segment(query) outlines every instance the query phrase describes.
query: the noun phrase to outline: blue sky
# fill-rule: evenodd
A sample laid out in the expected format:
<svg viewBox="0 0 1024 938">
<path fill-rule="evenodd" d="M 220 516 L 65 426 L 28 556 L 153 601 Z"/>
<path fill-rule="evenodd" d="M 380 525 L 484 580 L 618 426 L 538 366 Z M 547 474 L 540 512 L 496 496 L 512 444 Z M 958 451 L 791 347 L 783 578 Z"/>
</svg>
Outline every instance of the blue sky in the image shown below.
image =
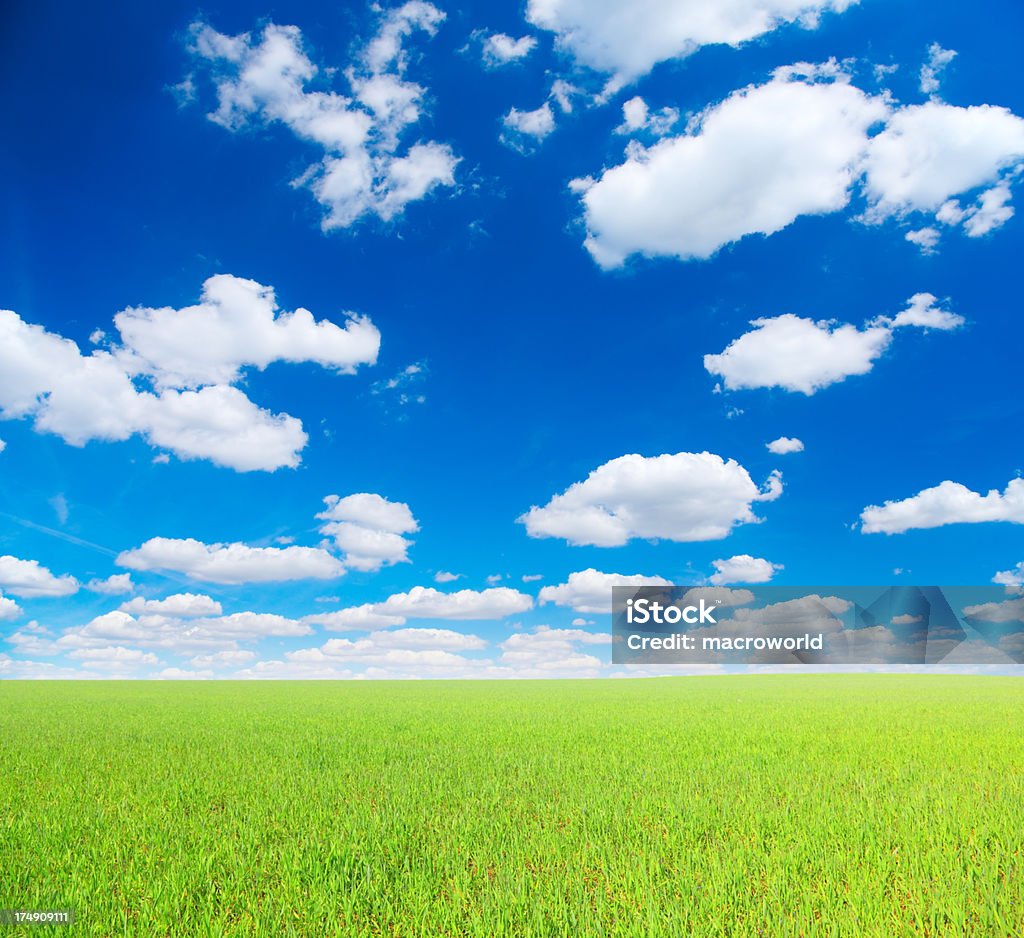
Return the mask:
<svg viewBox="0 0 1024 938">
<path fill-rule="evenodd" d="M 106 4 L 100 11 L 66 3 L 10 4 L 0 33 L 5 139 L 1 148 L 0 309 L 7 310 L 0 350 L 0 676 L 558 676 L 611 674 L 603 599 L 624 574 L 687 583 L 1001 583 L 1012 598 L 1024 579 L 1021 324 L 1014 272 L 1024 230 L 1012 210 L 1024 161 L 1024 93 L 1015 68 L 1024 12 L 1010 1 L 985 7 L 868 0 L 737 0 L 708 19 L 696 4 L 644 0 L 619 24 L 615 4 L 536 0 L 527 6 L 437 2 L 371 8 L 368 4 Z M 771 452 L 768 442 L 799 439 L 802 451 Z"/>
</svg>

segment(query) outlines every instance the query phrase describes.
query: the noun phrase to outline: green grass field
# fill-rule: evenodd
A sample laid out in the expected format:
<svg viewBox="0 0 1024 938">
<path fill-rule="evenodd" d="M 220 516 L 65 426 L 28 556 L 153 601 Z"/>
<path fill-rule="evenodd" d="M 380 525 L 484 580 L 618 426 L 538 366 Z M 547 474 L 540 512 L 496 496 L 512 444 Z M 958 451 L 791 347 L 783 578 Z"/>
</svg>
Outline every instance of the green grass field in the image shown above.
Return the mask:
<svg viewBox="0 0 1024 938">
<path fill-rule="evenodd" d="M 63 932 L 76 935 L 527 936 L 1021 936 L 1024 927 L 1024 682 L 1011 678 L 896 675 L 786 675 L 580 682 L 268 683 L 0 683 L 0 908 L 75 908 L 78 921 Z M 25 926 L 0 927 L 0 935 L 29 934 Z"/>
</svg>

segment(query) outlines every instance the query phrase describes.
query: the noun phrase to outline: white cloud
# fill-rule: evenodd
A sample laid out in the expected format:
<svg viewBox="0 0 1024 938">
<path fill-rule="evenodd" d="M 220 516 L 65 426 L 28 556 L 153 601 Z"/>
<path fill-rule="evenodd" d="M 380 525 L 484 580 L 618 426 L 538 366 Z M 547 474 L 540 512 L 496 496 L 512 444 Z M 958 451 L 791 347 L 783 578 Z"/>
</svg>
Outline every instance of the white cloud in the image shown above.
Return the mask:
<svg viewBox="0 0 1024 938">
<path fill-rule="evenodd" d="M 502 137 L 504 141 L 521 148 L 525 145 L 523 138 L 530 138 L 532 142 L 540 142 L 555 130 L 554 114 L 549 102 L 545 102 L 538 108 L 528 111 L 522 111 L 514 107 L 506 114 L 503 120 L 505 132 Z"/>
<path fill-rule="evenodd" d="M 555 32 L 557 46 L 573 57 L 578 64 L 614 76 L 619 85 L 644 75 L 658 62 L 690 55 L 703 46 L 717 44 L 736 46 L 769 32 L 786 23 L 799 22 L 805 26 L 815 26 L 819 13 L 832 10 L 843 13 L 856 0 L 720 0 L 713 4 L 695 0 L 639 0 L 626 4 L 612 0 L 528 0 L 527 18 L 535 27 Z"/>
<path fill-rule="evenodd" d="M 548 603 L 569 607 L 578 612 L 592 614 L 612 612 L 612 587 L 672 586 L 670 581 L 658 576 L 649 576 L 638 574 L 628 575 L 600 572 L 592 568 L 569 574 L 567 582 L 559 585 L 542 587 L 538 597 L 541 605 Z"/>
<path fill-rule="evenodd" d="M 527 35 L 517 39 L 503 33 L 497 33 L 489 36 L 483 41 L 482 50 L 482 58 L 485 65 L 492 68 L 502 66 L 526 58 L 537 45 L 536 39 Z"/>
<path fill-rule="evenodd" d="M 936 228 L 931 226 L 927 226 L 923 228 L 907 232 L 905 235 L 905 240 L 918 246 L 922 254 L 929 255 L 934 253 L 940 239 L 941 235 L 940 231 Z"/>
<path fill-rule="evenodd" d="M 767 449 L 772 453 L 778 455 L 789 454 L 803 452 L 805 448 L 803 442 L 797 438 L 791 438 L 782 436 L 765 444 Z"/>
<path fill-rule="evenodd" d="M 716 571 L 709 579 L 712 584 L 723 585 L 738 583 L 756 584 L 769 582 L 777 571 L 783 569 L 782 565 L 773 563 L 762 558 L 756 558 L 748 554 L 744 554 L 725 559 L 713 560 L 712 564 Z"/>
<path fill-rule="evenodd" d="M 919 86 L 922 93 L 933 94 L 938 91 L 940 84 L 940 75 L 956 56 L 957 51 L 942 48 L 938 43 L 932 43 L 929 47 L 927 61 L 922 65 L 919 75 Z"/>
<path fill-rule="evenodd" d="M 1024 622 L 1024 598 L 995 603 L 991 602 L 978 605 L 967 606 L 963 610 L 963 616 L 991 623 Z"/>
<path fill-rule="evenodd" d="M 582 195 L 587 234 L 585 245 L 600 267 L 620 267 L 630 255 L 673 256 L 683 259 L 709 258 L 724 245 L 754 233 L 773 234 L 803 215 L 832 213 L 846 207 L 867 141 L 867 129 L 887 116 L 886 104 L 843 81 L 819 82 L 779 71 L 769 83 L 742 89 L 703 113 L 683 135 L 668 138 L 649 148 L 632 146 L 624 163 L 606 170 Z"/>
<path fill-rule="evenodd" d="M 1004 171 L 1012 171 L 1024 157 L 1024 121 L 1005 108 L 988 105 L 959 108 L 935 100 L 925 104 L 900 108 L 891 115 L 884 130 L 872 138 L 864 154 L 865 193 L 869 201 L 867 220 L 877 222 L 893 217 L 900 219 L 915 213 L 925 213 L 947 224 L 954 224 L 955 212 L 942 207 L 954 196 L 984 187 L 1001 189 L 989 201 L 1009 198 L 1009 189 L 1000 185 Z M 991 207 L 972 236 L 986 233 L 1001 224 L 1008 210 L 1003 204 L 1001 213 Z M 982 210 L 980 205 L 958 220 L 962 222 Z"/>
<path fill-rule="evenodd" d="M 939 307 L 935 296 L 929 293 L 917 293 L 910 297 L 907 307 L 890 320 L 884 317 L 878 321 L 892 328 L 908 326 L 945 331 L 950 331 L 958 328 L 964 324 L 964 318 L 957 314 Z"/>
<path fill-rule="evenodd" d="M 182 573 L 196 580 L 225 584 L 237 584 L 305 579 L 333 579 L 344 575 L 344 566 L 324 549 L 304 547 L 250 547 L 241 543 L 223 543 L 207 544 L 191 538 L 179 539 L 156 537 L 148 540 L 138 548 L 121 553 L 117 558 L 118 565 L 141 571 L 172 571 Z"/>
<path fill-rule="evenodd" d="M 611 643 L 611 633 L 592 633 L 577 629 L 552 629 L 546 626 L 540 626 L 532 632 L 514 634 L 500 644 L 502 653 L 498 664 L 520 669 L 535 669 L 541 672 L 558 672 L 584 669 L 589 671 L 600 669 L 604 663 L 599 658 L 583 650 L 580 646 L 606 645 Z"/>
<path fill-rule="evenodd" d="M 440 571 L 435 574 L 434 579 L 435 582 L 441 584 L 454 582 L 461 578 L 464 575 L 445 571 Z"/>
<path fill-rule="evenodd" d="M 102 648 L 114 643 L 164 650 L 178 654 L 210 654 L 221 651 L 238 651 L 238 643 L 258 640 L 267 637 L 296 637 L 310 634 L 313 630 L 305 623 L 279 615 L 247 611 L 212 617 L 185 618 L 149 613 L 137 617 L 122 611 L 113 611 L 96 617 L 83 626 L 67 629 L 56 640 L 47 640 L 31 634 L 19 635 L 15 643 L 27 653 L 51 655 L 74 650 Z"/>
<path fill-rule="evenodd" d="M 118 610 L 134 615 L 154 614 L 182 618 L 220 616 L 223 611 L 220 603 L 208 596 L 200 594 L 182 593 L 171 595 L 161 600 L 148 600 L 138 597 L 122 604 Z"/>
<path fill-rule="evenodd" d="M 72 595 L 78 591 L 79 585 L 76 579 L 70 575 L 56 576 L 48 569 L 34 560 L 23 560 L 10 555 L 2 555 L 0 559 L 0 589 L 20 598 L 57 597 Z"/>
<path fill-rule="evenodd" d="M 80 649 L 70 652 L 68 657 L 82 661 L 91 667 L 107 670 L 114 670 L 135 669 L 141 666 L 151 666 L 159 664 L 159 660 L 156 655 L 123 646 L 109 646 L 107 647 Z"/>
<path fill-rule="evenodd" d="M 635 96 L 622 103 L 623 122 L 615 129 L 618 134 L 633 134 L 646 131 L 657 137 L 665 136 L 678 121 L 680 116 L 677 108 L 665 107 L 655 112 L 651 112 L 645 100 L 639 96 Z"/>
<path fill-rule="evenodd" d="M 209 670 L 197 670 L 183 669 L 175 667 L 169 667 L 162 670 L 151 675 L 152 678 L 158 680 L 207 680 L 212 679 L 215 675 L 213 671 Z"/>
<path fill-rule="evenodd" d="M 412 543 L 404 534 L 415 532 L 420 528 L 408 505 L 400 502 L 392 502 L 380 495 L 369 493 L 359 493 L 342 498 L 334 494 L 325 498 L 326 510 L 315 517 L 325 522 L 319 529 L 320 533 L 333 539 L 336 547 L 344 553 L 344 562 L 347 567 L 363 571 L 375 571 L 386 565 L 409 562 L 408 550 Z"/>
<path fill-rule="evenodd" d="M 467 589 L 451 593 L 444 593 L 433 588 L 417 586 L 408 592 L 390 595 L 384 602 L 366 604 L 329 613 L 311 615 L 303 618 L 302 623 L 318 625 L 333 631 L 374 631 L 404 625 L 408 619 L 473 620 L 493 620 L 529 610 L 534 605 L 531 597 L 510 588 L 496 588 L 477 591 Z"/>
<path fill-rule="evenodd" d="M 531 597 L 507 587 L 494 588 L 477 591 L 467 589 L 450 593 L 443 593 L 433 588 L 417 586 L 405 593 L 393 594 L 385 602 L 373 605 L 374 611 L 380 614 L 425 619 L 468 620 L 498 619 L 529 610 L 534 605 Z"/>
<path fill-rule="evenodd" d="M 130 593 L 136 588 L 129 573 L 112 575 L 104 579 L 92 579 L 86 585 L 86 589 L 92 592 L 104 595 L 116 595 Z"/>
<path fill-rule="evenodd" d="M 328 613 L 310 615 L 303 618 L 304 623 L 321 626 L 332 631 L 370 631 L 404 625 L 406 621 L 405 616 L 384 614 L 375 610 L 375 604 L 365 604 L 360 606 L 343 609 Z"/>
<path fill-rule="evenodd" d="M 457 158 L 447 144 L 421 140 L 402 149 L 402 137 L 423 117 L 426 89 L 403 76 L 409 61 L 404 44 L 415 32 L 433 36 L 446 15 L 429 3 L 413 0 L 384 13 L 379 31 L 347 69 L 319 69 L 306 54 L 301 31 L 296 26 L 267 25 L 256 39 L 248 33 L 230 37 L 204 25 L 195 25 L 193 51 L 201 64 L 212 73 L 219 102 L 210 119 L 234 132 L 252 123 L 281 123 L 299 138 L 322 149 L 322 157 L 294 184 L 308 188 L 324 209 L 323 229 L 345 228 L 372 214 L 387 222 L 402 213 L 408 204 L 418 201 L 439 187 L 453 186 Z M 307 89 L 310 83 L 343 75 L 349 94 Z"/>
<path fill-rule="evenodd" d="M 909 299 L 907 308 L 892 318 L 880 317 L 859 328 L 855 325 L 813 320 L 790 314 L 752 320 L 754 329 L 733 340 L 722 353 L 704 355 L 704 365 L 707 371 L 724 379 L 725 387 L 731 390 L 776 387 L 809 395 L 849 377 L 868 373 L 890 344 L 894 329 L 909 326 L 945 330 L 955 329 L 965 322 L 962 317 L 936 306 L 936 297 L 920 292 Z"/>
<path fill-rule="evenodd" d="M 534 506 L 519 519 L 531 537 L 560 537 L 574 545 L 621 546 L 633 538 L 660 539 L 681 542 L 712 540 L 726 537 L 735 525 L 759 521 L 750 508 L 754 502 L 775 500 L 783 491 L 779 472 L 772 473 L 763 489 L 757 488 L 746 469 L 732 459 L 724 460 L 714 453 L 681 453 L 648 457 L 635 454 L 618 457 L 593 470 L 585 481 L 575 483 L 542 507 Z"/>
<path fill-rule="evenodd" d="M 184 459 L 206 459 L 243 472 L 296 466 L 308 438 L 297 418 L 262 410 L 230 382 L 239 380 L 242 367 L 263 367 L 274 361 L 309 361 L 346 372 L 375 361 L 380 335 L 367 318 L 351 318 L 344 329 L 327 321 L 316 322 L 305 309 L 278 315 L 272 288 L 225 274 L 206 280 L 199 305 L 180 309 L 129 308 L 114 317 L 124 343 L 83 355 L 75 343 L 24 321 L 13 311 L 0 311 L 0 416 L 6 419 L 33 418 L 37 432 L 50 432 L 79 447 L 92 440 L 121 441 L 136 434 Z"/>
<path fill-rule="evenodd" d="M 12 620 L 19 617 L 22 613 L 21 607 L 13 600 L 4 596 L 0 595 L 0 621 L 5 621 Z"/>
<path fill-rule="evenodd" d="M 158 387 L 187 388 L 237 382 L 244 367 L 265 368 L 273 362 L 314 363 L 344 374 L 354 374 L 358 366 L 375 364 L 380 346 L 380 332 L 366 317 L 349 314 L 343 327 L 328 320 L 316 320 L 307 309 L 280 312 L 273 288 L 245 279 L 229 275 L 213 275 L 204 284 L 199 304 L 178 309 L 130 307 L 113 317 L 125 348 L 118 354 L 132 373 L 150 376 Z"/>
<path fill-rule="evenodd" d="M 752 591 L 745 589 L 733 589 L 723 586 L 702 586 L 689 589 L 683 597 L 679 604 L 683 606 L 697 604 L 702 598 L 706 604 L 714 604 L 725 607 L 741 606 L 753 602 L 755 598 Z"/>
<path fill-rule="evenodd" d="M 863 195 L 868 205 L 859 220 L 871 225 L 891 220 L 916 227 L 911 241 L 932 250 L 934 222 L 962 226 L 966 234 L 976 237 L 998 228 L 1011 214 L 1009 184 L 1024 157 L 1024 121 L 1005 108 L 989 105 L 957 107 L 935 100 L 919 105 L 896 107 L 888 94 L 870 94 L 854 86 L 843 66 L 831 61 L 820 66 L 806 63 L 776 69 L 770 81 L 738 90 L 693 119 L 685 132 L 646 148 L 631 142 L 623 163 L 604 170 L 597 179 L 571 186 L 582 198 L 587 248 L 601 268 L 621 267 L 631 255 L 676 257 L 684 260 L 709 258 L 724 246 L 753 234 L 772 235 L 802 216 L 832 214 L 848 207 L 853 192 Z M 964 210 L 954 198 L 982 191 L 973 205 Z"/>
<path fill-rule="evenodd" d="M 7 444 L 4 440 L 0 439 L 0 452 L 3 452 L 6 448 Z"/>
<path fill-rule="evenodd" d="M 1002 494 L 994 489 L 983 495 L 973 491 L 965 486 L 948 480 L 901 501 L 887 501 L 881 506 L 868 506 L 861 513 L 862 533 L 900 533 L 913 529 L 926 529 L 957 523 L 976 523 L 998 521 L 1024 524 L 1024 479 L 1017 478 L 1010 481 Z"/>
<path fill-rule="evenodd" d="M 228 650 L 219 652 L 192 657 L 190 662 L 194 667 L 202 669 L 218 669 L 230 667 L 239 667 L 252 661 L 257 657 L 255 652 L 248 650 Z"/>
<path fill-rule="evenodd" d="M 1004 586 L 1008 594 L 1024 593 L 1024 562 L 1016 564 L 1016 567 L 1005 571 L 999 571 L 993 577 L 992 582 Z"/>
</svg>

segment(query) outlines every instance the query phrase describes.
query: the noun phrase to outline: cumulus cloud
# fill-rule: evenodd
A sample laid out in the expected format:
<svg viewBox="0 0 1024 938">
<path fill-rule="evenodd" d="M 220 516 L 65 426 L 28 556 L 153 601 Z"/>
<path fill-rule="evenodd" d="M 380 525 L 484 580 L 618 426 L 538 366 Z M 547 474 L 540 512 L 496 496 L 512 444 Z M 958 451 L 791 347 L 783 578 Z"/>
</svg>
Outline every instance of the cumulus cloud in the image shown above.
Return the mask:
<svg viewBox="0 0 1024 938">
<path fill-rule="evenodd" d="M 86 589 L 92 592 L 104 595 L 115 595 L 131 593 L 135 587 L 129 573 L 112 575 L 104 579 L 92 579 L 86 585 Z"/>
<path fill-rule="evenodd" d="M 996 603 L 992 602 L 976 605 L 968 606 L 963 609 L 963 614 L 966 618 L 991 623 L 1000 623 L 1019 622 L 1024 624 L 1024 598 Z"/>
<path fill-rule="evenodd" d="M 520 669 L 544 672 L 585 669 L 591 671 L 601 668 L 603 663 L 601 659 L 583 649 L 587 646 L 604 645 L 611 643 L 611 633 L 592 633 L 578 629 L 555 629 L 545 626 L 539 626 L 533 631 L 514 634 L 500 644 L 501 654 L 498 664 Z"/>
<path fill-rule="evenodd" d="M 881 506 L 868 506 L 860 513 L 862 533 L 900 533 L 913 529 L 928 529 L 956 523 L 975 523 L 999 521 L 1024 524 L 1024 479 L 1017 478 L 1010 481 L 1002 493 L 994 489 L 983 495 L 961 484 L 947 480 L 901 501 L 887 501 Z"/>
<path fill-rule="evenodd" d="M 769 582 L 776 572 L 783 569 L 782 565 L 773 563 L 762 558 L 757 558 L 747 554 L 742 554 L 726 559 L 722 559 L 711 561 L 716 571 L 709 579 L 713 585 L 724 585 L 736 583 L 743 583 L 752 584 Z"/>
<path fill-rule="evenodd" d="M 1024 158 L 1024 120 L 1005 108 L 989 105 L 958 107 L 933 100 L 924 104 L 900 108 L 891 115 L 884 130 L 872 138 L 865 152 L 865 193 L 870 205 L 865 217 L 872 222 L 924 213 L 946 225 L 963 225 L 968 236 L 977 237 L 992 231 L 1013 214 L 1006 204 L 1010 194 L 1006 180 Z M 949 199 L 986 186 L 977 204 L 963 210 Z M 983 217 L 972 225 L 969 220 L 980 213 Z M 989 209 L 983 208 L 987 195 Z"/>
<path fill-rule="evenodd" d="M 14 600 L 0 595 L 0 621 L 5 621 L 12 620 L 19 617 L 22 613 L 22 609 Z"/>
<path fill-rule="evenodd" d="M 261 409 L 231 383 L 240 379 L 243 367 L 263 367 L 274 361 L 310 361 L 345 373 L 375 361 L 380 337 L 375 327 L 364 317 L 351 317 L 344 328 L 327 321 L 316 322 L 306 309 L 278 315 L 272 288 L 226 274 L 207 279 L 198 305 L 179 309 L 128 308 L 115 317 L 122 343 L 83 355 L 76 343 L 24 321 L 13 311 L 0 311 L 0 418 L 9 419 L 33 418 L 36 431 L 53 433 L 79 447 L 92 440 L 122 441 L 136 434 L 184 459 L 206 459 L 242 472 L 297 466 L 307 438 L 299 419 Z"/>
<path fill-rule="evenodd" d="M 377 571 L 383 566 L 410 561 L 407 552 L 412 543 L 404 534 L 415 532 L 420 528 L 407 503 L 394 502 L 374 493 L 360 493 L 341 498 L 335 494 L 324 498 L 326 509 L 316 517 L 325 522 L 319 529 L 321 533 L 332 539 L 338 550 L 344 552 L 344 562 L 347 567 L 363 571 Z"/>
<path fill-rule="evenodd" d="M 922 65 L 919 75 L 919 86 L 922 93 L 933 94 L 939 90 L 941 74 L 957 55 L 955 50 L 945 49 L 937 43 L 932 43 L 929 47 L 927 61 Z"/>
<path fill-rule="evenodd" d="M 805 448 L 803 442 L 797 438 L 791 438 L 782 436 L 765 444 L 767 449 L 772 453 L 778 455 L 795 453 L 804 451 Z"/>
<path fill-rule="evenodd" d="M 238 380 L 244 367 L 266 368 L 272 362 L 313 363 L 343 374 L 353 374 L 359 366 L 375 364 L 380 346 L 380 333 L 367 317 L 349 314 L 343 327 L 328 320 L 316 320 L 309 311 L 300 307 L 293 312 L 280 312 L 273 288 L 232 275 L 216 275 L 205 281 L 199 304 L 178 309 L 131 307 L 113 317 L 124 347 L 117 356 L 128 365 L 132 374 L 148 375 L 159 388 L 194 388 L 206 385 L 231 384 Z"/>
<path fill-rule="evenodd" d="M 423 619 L 468 620 L 498 619 L 529 610 L 534 605 L 531 597 L 507 587 L 490 588 L 480 591 L 465 589 L 448 594 L 429 587 L 418 586 L 405 593 L 394 594 L 382 603 L 373 605 L 374 611 L 386 615 Z"/>
<path fill-rule="evenodd" d="M 938 307 L 934 295 L 919 292 L 909 299 L 907 308 L 892 318 L 879 317 L 860 328 L 852 324 L 838 324 L 833 321 L 818 321 L 790 314 L 752 320 L 754 329 L 733 340 L 722 353 L 704 355 L 704 366 L 709 373 L 721 377 L 729 390 L 777 387 L 809 395 L 849 377 L 868 373 L 890 345 L 895 328 L 910 326 L 949 331 L 964 323 L 963 317 Z"/>
<path fill-rule="evenodd" d="M 581 197 L 586 233 L 585 246 L 601 268 L 621 267 L 631 255 L 704 260 L 731 243 L 755 234 L 772 235 L 801 217 L 830 214 L 846 209 L 856 192 L 867 204 L 859 219 L 869 225 L 892 220 L 915 228 L 914 242 L 934 250 L 936 225 L 960 227 L 971 237 L 991 232 L 1011 216 L 1009 184 L 1024 157 L 1024 120 L 1000 106 L 957 107 L 934 100 L 922 105 L 896 107 L 887 94 L 870 94 L 855 86 L 844 67 L 832 61 L 822 64 L 802 63 L 777 69 L 768 82 L 740 89 L 695 117 L 684 132 L 646 148 L 632 141 L 623 162 L 604 170 L 597 179 L 575 181 L 572 187 Z M 956 200 L 965 196 L 976 200 L 965 208 Z"/>
<path fill-rule="evenodd" d="M 417 586 L 407 592 L 394 594 L 382 602 L 365 604 L 329 613 L 306 616 L 301 621 L 336 631 L 374 631 L 404 625 L 408 619 L 471 620 L 493 620 L 529 610 L 533 605 L 532 598 L 511 588 L 494 588 L 477 591 L 469 589 L 447 593 L 428 587 Z"/>
<path fill-rule="evenodd" d="M 486 37 L 482 44 L 482 58 L 484 65 L 490 68 L 494 68 L 525 59 L 537 45 L 536 39 L 530 36 L 524 36 L 516 39 L 504 33 L 495 33 Z"/>
<path fill-rule="evenodd" d="M 541 605 L 548 603 L 569 607 L 578 612 L 592 614 L 612 612 L 612 589 L 616 586 L 624 587 L 671 586 L 671 582 L 661 577 L 636 574 L 628 575 L 600 572 L 592 568 L 569 574 L 566 583 L 541 588 L 538 599 Z"/>
<path fill-rule="evenodd" d="M 345 228 L 370 215 L 388 221 L 400 215 L 410 203 L 421 200 L 437 188 L 453 186 L 457 158 L 448 144 L 420 140 L 405 146 L 402 140 L 425 113 L 426 88 L 404 78 L 409 59 L 405 45 L 416 32 L 432 38 L 446 15 L 430 3 L 412 0 L 383 14 L 377 34 L 345 69 L 319 68 L 308 56 L 299 27 L 268 24 L 257 37 L 247 33 L 229 37 L 204 24 L 194 25 L 192 50 L 201 69 L 210 73 L 216 88 L 218 105 L 209 118 L 232 132 L 253 124 L 282 124 L 300 139 L 320 149 L 322 156 L 294 183 L 309 190 L 324 209 L 323 230 Z M 347 94 L 316 88 L 342 76 L 347 82 Z"/>
<path fill-rule="evenodd" d="M 173 571 L 197 580 L 222 584 L 238 584 L 306 579 L 336 579 L 344 574 L 344 567 L 338 559 L 324 549 L 293 546 L 283 548 L 269 547 L 251 547 L 241 543 L 221 543 L 207 544 L 192 538 L 179 539 L 156 537 L 150 539 L 137 548 L 123 552 L 117 558 L 117 564 L 137 571 Z"/>
<path fill-rule="evenodd" d="M 78 591 L 79 585 L 76 579 L 70 575 L 56 576 L 37 561 L 20 559 L 10 555 L 2 555 L 0 559 L 0 589 L 20 598 L 59 597 L 71 595 Z"/>
<path fill-rule="evenodd" d="M 206 595 L 188 593 L 172 594 L 161 600 L 148 600 L 138 597 L 124 603 L 119 607 L 120 611 L 136 615 L 153 614 L 184 618 L 221 615 L 223 610 L 219 602 Z"/>
<path fill-rule="evenodd" d="M 404 625 L 406 621 L 405 616 L 382 613 L 376 610 L 376 604 L 362 604 L 364 605 L 338 610 L 333 612 L 306 616 L 302 621 L 312 625 L 317 625 L 332 631 L 370 631 Z"/>
<path fill-rule="evenodd" d="M 856 0 L 727 0 L 711 4 L 695 0 L 636 0 L 628 5 L 608 0 L 529 0 L 526 17 L 534 26 L 554 33 L 558 47 L 571 56 L 577 64 L 612 76 L 616 86 L 645 75 L 656 63 L 689 55 L 706 45 L 721 44 L 736 46 L 767 33 L 786 23 L 798 22 L 805 26 L 814 26 L 823 11 L 845 11 Z"/>
<path fill-rule="evenodd" d="M 659 539 L 681 542 L 712 540 L 726 537 L 735 525 L 759 521 L 751 509 L 754 502 L 775 500 L 782 492 L 781 474 L 773 472 L 762 489 L 755 485 L 746 469 L 736 462 L 708 452 L 696 453 L 683 452 L 650 457 L 633 454 L 616 458 L 593 470 L 585 481 L 575 483 L 542 507 L 534 506 L 518 519 L 531 537 L 561 537 L 573 545 L 620 546 L 634 538 Z"/>
<path fill-rule="evenodd" d="M 1008 594 L 1024 593 L 1024 562 L 1020 562 L 1015 567 L 1005 571 L 999 571 L 993 577 L 992 582 L 1004 586 Z"/>
<path fill-rule="evenodd" d="M 212 654 L 222 651 L 239 651 L 238 643 L 255 641 L 269 637 L 296 637 L 310 634 L 313 630 L 305 623 L 279 615 L 246 611 L 218 616 L 188 618 L 150 613 L 137 616 L 118 610 L 95 617 L 84 625 L 66 629 L 56 640 L 29 633 L 18 633 L 9 640 L 23 653 L 53 655 L 80 650 L 101 648 L 116 644 L 162 650 L 176 654 Z"/>
<path fill-rule="evenodd" d="M 464 575 L 445 571 L 438 571 L 434 577 L 434 581 L 441 584 L 454 582 L 461 578 Z"/>
</svg>

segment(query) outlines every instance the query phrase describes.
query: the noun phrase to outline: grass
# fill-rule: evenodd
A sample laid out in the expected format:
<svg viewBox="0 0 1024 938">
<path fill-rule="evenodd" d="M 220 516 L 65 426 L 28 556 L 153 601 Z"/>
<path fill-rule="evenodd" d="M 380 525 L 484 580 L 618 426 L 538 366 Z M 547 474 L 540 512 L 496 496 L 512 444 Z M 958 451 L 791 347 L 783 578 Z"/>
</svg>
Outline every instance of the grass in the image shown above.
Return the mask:
<svg viewBox="0 0 1024 938">
<path fill-rule="evenodd" d="M 1024 931 L 1024 682 L 1011 678 L 901 675 L 784 675 L 586 682 L 266 683 L 0 683 L 0 908 L 75 908 L 78 920 L 67 933 L 100 936 L 567 936 L 1020 936 Z M 29 931 L 0 926 L 5 938 Z"/>
</svg>

